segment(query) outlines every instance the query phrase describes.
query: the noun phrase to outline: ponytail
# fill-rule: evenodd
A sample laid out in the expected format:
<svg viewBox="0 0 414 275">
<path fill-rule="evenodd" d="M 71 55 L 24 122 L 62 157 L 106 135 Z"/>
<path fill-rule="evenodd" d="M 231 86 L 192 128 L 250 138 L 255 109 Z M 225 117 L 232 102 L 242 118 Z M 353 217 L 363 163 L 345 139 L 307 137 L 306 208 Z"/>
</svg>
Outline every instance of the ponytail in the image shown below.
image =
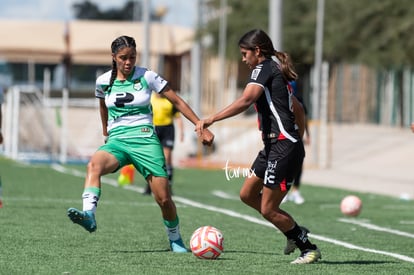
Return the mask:
<svg viewBox="0 0 414 275">
<path fill-rule="evenodd" d="M 112 67 L 111 76 L 109 84 L 106 88 L 106 89 L 104 90 L 109 92 L 112 87 L 113 84 L 116 78 L 117 74 L 117 66 L 115 60 L 113 60 L 112 63 Z"/>
<path fill-rule="evenodd" d="M 275 50 L 274 53 L 274 54 L 276 57 L 280 62 L 280 68 L 285 79 L 289 82 L 297 79 L 298 77 L 297 73 L 296 73 L 293 65 L 289 55 L 286 53 Z"/>
<path fill-rule="evenodd" d="M 287 82 L 292 81 L 297 79 L 298 77 L 290 58 L 288 54 L 283 52 L 280 52 L 274 49 L 273 44 L 270 38 L 263 30 L 259 29 L 253 29 L 242 36 L 239 41 L 238 45 L 242 48 L 253 50 L 257 47 L 259 48 L 261 52 L 266 58 L 270 58 L 274 55 L 280 62 L 280 68 L 284 77 Z"/>
</svg>

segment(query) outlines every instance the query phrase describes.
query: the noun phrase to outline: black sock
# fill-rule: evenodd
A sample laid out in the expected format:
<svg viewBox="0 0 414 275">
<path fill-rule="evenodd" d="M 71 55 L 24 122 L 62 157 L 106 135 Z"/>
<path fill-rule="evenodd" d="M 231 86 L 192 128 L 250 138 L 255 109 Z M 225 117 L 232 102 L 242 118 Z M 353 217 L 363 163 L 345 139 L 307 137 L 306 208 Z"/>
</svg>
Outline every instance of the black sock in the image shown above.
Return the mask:
<svg viewBox="0 0 414 275">
<path fill-rule="evenodd" d="M 167 171 L 168 179 L 170 183 L 171 184 L 172 184 L 173 176 L 173 167 L 169 165 L 166 166 Z"/>
<path fill-rule="evenodd" d="M 296 224 L 295 224 L 294 228 L 284 233 L 285 236 L 289 239 L 290 239 L 294 240 L 297 247 L 302 251 L 309 249 L 314 250 L 317 248 L 315 244 L 314 246 L 309 240 L 306 231 L 304 230 Z"/>
</svg>

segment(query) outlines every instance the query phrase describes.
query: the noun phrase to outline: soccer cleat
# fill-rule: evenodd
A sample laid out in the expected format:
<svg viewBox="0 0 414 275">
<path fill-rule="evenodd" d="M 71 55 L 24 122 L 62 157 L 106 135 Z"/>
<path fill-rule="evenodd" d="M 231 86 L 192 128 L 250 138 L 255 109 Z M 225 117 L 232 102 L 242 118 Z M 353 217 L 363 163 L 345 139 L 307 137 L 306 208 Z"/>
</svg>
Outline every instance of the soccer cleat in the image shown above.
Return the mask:
<svg viewBox="0 0 414 275">
<path fill-rule="evenodd" d="M 286 247 L 284 249 L 284 254 L 287 255 L 288 255 L 294 252 L 294 251 L 297 247 L 294 240 L 292 239 L 287 239 Z M 310 231 L 306 228 L 302 226 L 300 227 L 305 233 L 305 235 L 306 237 L 309 232 Z"/>
<path fill-rule="evenodd" d="M 96 231 L 97 227 L 94 214 L 92 211 L 81 211 L 74 208 L 70 208 L 67 210 L 67 214 L 73 223 L 76 223 L 80 225 L 84 228 L 89 232 L 91 233 L 95 231 Z"/>
<path fill-rule="evenodd" d="M 184 253 L 188 252 L 188 250 L 185 246 L 181 238 L 177 239 L 179 240 L 173 241 L 170 240 L 170 247 L 172 252 L 180 253 Z"/>
<path fill-rule="evenodd" d="M 320 259 L 322 258 L 320 250 L 317 248 L 313 250 L 308 250 L 302 251 L 300 256 L 295 260 L 290 263 L 294 264 L 310 264 L 316 262 Z"/>
<path fill-rule="evenodd" d="M 294 202 L 294 203 L 299 205 L 304 203 L 305 201 L 303 197 L 301 195 L 299 191 L 295 190 L 296 191 L 291 191 L 290 194 L 286 195 L 288 196 L 288 200 Z"/>
</svg>

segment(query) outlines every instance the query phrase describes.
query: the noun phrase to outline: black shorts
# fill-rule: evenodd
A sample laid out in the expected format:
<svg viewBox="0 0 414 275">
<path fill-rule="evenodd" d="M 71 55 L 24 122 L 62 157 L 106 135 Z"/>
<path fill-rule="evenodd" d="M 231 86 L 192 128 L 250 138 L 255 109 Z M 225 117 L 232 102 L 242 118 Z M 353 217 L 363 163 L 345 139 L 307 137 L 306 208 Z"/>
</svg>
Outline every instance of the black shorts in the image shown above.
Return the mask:
<svg viewBox="0 0 414 275">
<path fill-rule="evenodd" d="M 251 168 L 257 177 L 264 179 L 264 186 L 271 188 L 271 189 L 280 188 L 281 191 L 285 191 L 289 190 L 294 181 L 294 180 L 302 165 L 305 154 L 303 143 L 299 140 L 298 142 L 294 143 L 287 139 L 285 140 L 279 140 L 273 143 L 265 143 L 264 149 L 259 152 L 258 155 L 253 163 Z"/>
<path fill-rule="evenodd" d="M 167 147 L 168 148 L 173 149 L 174 145 L 175 137 L 175 128 L 173 124 L 169 125 L 163 126 L 155 126 L 155 131 L 163 147 Z"/>
</svg>

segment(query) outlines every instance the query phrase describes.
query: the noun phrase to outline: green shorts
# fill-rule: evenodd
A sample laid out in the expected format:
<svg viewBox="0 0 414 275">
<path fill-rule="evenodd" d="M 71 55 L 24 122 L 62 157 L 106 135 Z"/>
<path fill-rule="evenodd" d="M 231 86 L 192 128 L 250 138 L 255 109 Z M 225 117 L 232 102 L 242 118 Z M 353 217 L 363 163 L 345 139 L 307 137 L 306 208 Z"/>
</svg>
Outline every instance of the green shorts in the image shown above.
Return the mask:
<svg viewBox="0 0 414 275">
<path fill-rule="evenodd" d="M 165 160 L 162 147 L 158 138 L 155 134 L 154 134 L 149 137 L 144 137 L 126 138 L 122 139 L 118 138 L 109 138 L 106 144 L 99 147 L 98 150 L 102 150 L 114 155 L 119 162 L 119 167 L 113 172 L 115 172 L 122 167 L 129 164 L 133 164 L 138 171 L 146 178 L 150 175 L 161 177 L 168 177 L 166 171 Z"/>
</svg>

